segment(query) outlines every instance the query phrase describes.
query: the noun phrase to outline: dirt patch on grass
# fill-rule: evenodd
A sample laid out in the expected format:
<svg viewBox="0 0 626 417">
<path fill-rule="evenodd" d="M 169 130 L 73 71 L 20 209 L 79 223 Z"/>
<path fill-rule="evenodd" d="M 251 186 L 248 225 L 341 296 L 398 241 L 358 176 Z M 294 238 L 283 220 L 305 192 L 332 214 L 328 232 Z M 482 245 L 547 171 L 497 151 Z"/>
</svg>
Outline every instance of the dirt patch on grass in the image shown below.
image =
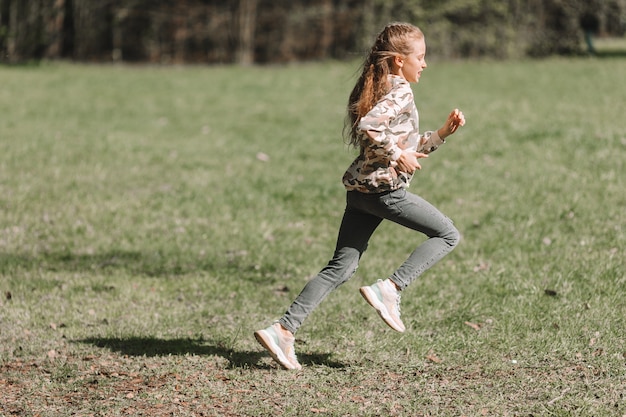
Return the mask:
<svg viewBox="0 0 626 417">
<path fill-rule="evenodd" d="M 626 415 L 624 404 L 624 379 L 582 363 L 555 363 L 531 367 L 512 364 L 509 369 L 493 368 L 479 364 L 463 367 L 453 367 L 426 361 L 417 368 L 390 369 L 384 366 L 366 366 L 359 364 L 336 369 L 325 366 L 306 366 L 302 372 L 281 371 L 266 361 L 246 367 L 232 367 L 223 357 L 175 356 L 133 357 L 112 354 L 99 356 L 89 355 L 78 357 L 50 357 L 41 361 L 10 361 L 1 366 L 0 389 L 4 398 L 0 410 L 3 415 L 49 415 L 216 416 L 270 415 L 277 412 L 286 415 L 470 415 L 541 415 L 546 412 L 580 413 L 584 409 Z"/>
</svg>

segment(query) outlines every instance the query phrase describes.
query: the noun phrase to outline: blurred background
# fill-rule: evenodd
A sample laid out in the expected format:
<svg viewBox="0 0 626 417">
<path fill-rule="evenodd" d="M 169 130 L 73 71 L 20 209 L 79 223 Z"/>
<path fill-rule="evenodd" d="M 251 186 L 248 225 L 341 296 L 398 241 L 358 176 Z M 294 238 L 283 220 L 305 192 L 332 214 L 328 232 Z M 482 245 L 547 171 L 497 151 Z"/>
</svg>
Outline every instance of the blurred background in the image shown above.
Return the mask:
<svg viewBox="0 0 626 417">
<path fill-rule="evenodd" d="M 595 53 L 594 40 L 623 37 L 626 26 L 626 0 L 4 0 L 0 0 L 0 62 L 15 63 L 60 59 L 88 62 L 125 62 L 171 64 L 193 63 L 246 65 L 360 57 L 384 24 L 396 20 L 408 21 L 421 27 L 427 36 L 430 56 L 446 58 L 490 57 L 499 59 Z"/>
</svg>

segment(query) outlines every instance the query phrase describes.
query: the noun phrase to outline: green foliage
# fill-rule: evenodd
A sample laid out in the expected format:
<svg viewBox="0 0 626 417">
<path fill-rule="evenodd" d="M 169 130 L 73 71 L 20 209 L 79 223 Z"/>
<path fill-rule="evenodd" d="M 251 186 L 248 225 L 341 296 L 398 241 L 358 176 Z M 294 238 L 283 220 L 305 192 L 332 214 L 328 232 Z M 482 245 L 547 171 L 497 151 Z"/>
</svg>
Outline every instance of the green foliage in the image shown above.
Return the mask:
<svg viewBox="0 0 626 417">
<path fill-rule="evenodd" d="M 13 415 L 297 415 L 624 415 L 625 368 L 624 233 L 626 129 L 615 121 L 624 108 L 620 85 L 626 62 L 618 59 L 555 59 L 529 62 L 432 62 L 415 89 L 422 130 L 437 128 L 451 108 L 460 107 L 466 113 L 467 125 L 426 161 L 411 188 L 448 213 L 464 236 L 458 248 L 405 291 L 401 306 L 408 331 L 400 336 L 387 329 L 359 296 L 358 287 L 390 273 L 424 237 L 384 222 L 373 238 L 355 277 L 329 296 L 298 332 L 296 349 L 305 370 L 297 373 L 279 371 L 251 334 L 277 318 L 331 254 L 346 195 L 339 179 L 355 154 L 342 145 L 341 131 L 344 109 L 357 62 L 258 68 L 219 67 L 161 68 L 150 67 L 47 65 L 24 68 L 0 68 L 0 132 L 0 291 L 0 414 Z"/>
<path fill-rule="evenodd" d="M 150 0 L 122 0 L 97 2 L 86 0 L 24 0 L 16 1 L 0 0 L 0 61 L 14 63 L 45 59 L 72 59 L 82 61 L 148 62 L 161 64 L 202 63 L 276 63 L 351 58 L 369 48 L 376 33 L 389 21 L 407 21 L 418 24 L 426 33 L 434 56 L 447 58 L 470 57 L 514 58 L 581 54 L 585 34 L 583 21 L 592 22 L 594 35 L 618 37 L 624 34 L 625 0 L 364 0 L 265 0 L 157 2 Z"/>
</svg>

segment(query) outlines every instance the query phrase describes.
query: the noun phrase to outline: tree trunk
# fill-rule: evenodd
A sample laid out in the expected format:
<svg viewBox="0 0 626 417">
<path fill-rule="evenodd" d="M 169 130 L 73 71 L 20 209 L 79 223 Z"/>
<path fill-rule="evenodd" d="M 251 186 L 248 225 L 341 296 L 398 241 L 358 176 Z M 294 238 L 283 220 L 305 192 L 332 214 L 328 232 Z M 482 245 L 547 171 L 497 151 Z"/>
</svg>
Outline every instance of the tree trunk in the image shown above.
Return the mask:
<svg viewBox="0 0 626 417">
<path fill-rule="evenodd" d="M 318 59 L 325 59 L 329 57 L 331 51 L 334 33 L 333 12 L 333 5 L 332 0 L 323 0 L 321 7 L 321 26 L 320 43 L 319 47 L 320 49 Z"/>
<path fill-rule="evenodd" d="M 9 24 L 8 24 L 7 47 L 7 53 L 9 62 L 14 62 L 20 59 L 16 56 L 17 52 L 17 35 L 19 23 L 19 18 L 18 9 L 24 4 L 19 4 L 19 2 L 12 2 L 9 0 L 9 14 L 8 18 Z"/>
<path fill-rule="evenodd" d="M 237 62 L 242 65 L 249 65 L 254 63 L 255 36 L 256 24 L 256 20 L 258 0 L 239 0 L 238 17 L 238 41 Z"/>
<path fill-rule="evenodd" d="M 0 0 L 0 62 L 7 59 L 7 45 L 9 26 L 9 20 L 10 0 Z"/>
<path fill-rule="evenodd" d="M 44 57 L 51 59 L 59 58 L 63 47 L 63 30 L 65 14 L 65 0 L 54 0 L 48 10 L 44 9 L 45 29 L 46 35 L 45 37 L 47 41 L 45 47 Z"/>
</svg>

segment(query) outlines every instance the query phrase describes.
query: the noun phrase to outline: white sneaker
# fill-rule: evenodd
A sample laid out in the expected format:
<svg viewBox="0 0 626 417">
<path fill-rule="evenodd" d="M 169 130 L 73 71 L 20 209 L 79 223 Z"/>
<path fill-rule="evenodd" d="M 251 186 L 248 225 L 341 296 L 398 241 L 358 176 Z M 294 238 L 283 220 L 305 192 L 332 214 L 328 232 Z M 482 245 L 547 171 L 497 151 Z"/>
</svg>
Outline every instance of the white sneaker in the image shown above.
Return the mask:
<svg viewBox="0 0 626 417">
<path fill-rule="evenodd" d="M 286 336 L 282 330 L 282 326 L 278 323 L 274 323 L 273 325 L 265 329 L 254 332 L 254 334 L 258 342 L 268 351 L 272 358 L 284 368 L 290 370 L 298 370 L 302 368 L 297 359 L 294 348 L 295 338 L 294 336 Z"/>
<path fill-rule="evenodd" d="M 380 280 L 370 286 L 365 286 L 360 288 L 360 293 L 365 299 L 378 313 L 385 323 L 398 332 L 404 332 L 406 329 L 400 317 L 400 304 L 401 296 L 394 283 L 388 279 L 384 281 Z"/>
</svg>

